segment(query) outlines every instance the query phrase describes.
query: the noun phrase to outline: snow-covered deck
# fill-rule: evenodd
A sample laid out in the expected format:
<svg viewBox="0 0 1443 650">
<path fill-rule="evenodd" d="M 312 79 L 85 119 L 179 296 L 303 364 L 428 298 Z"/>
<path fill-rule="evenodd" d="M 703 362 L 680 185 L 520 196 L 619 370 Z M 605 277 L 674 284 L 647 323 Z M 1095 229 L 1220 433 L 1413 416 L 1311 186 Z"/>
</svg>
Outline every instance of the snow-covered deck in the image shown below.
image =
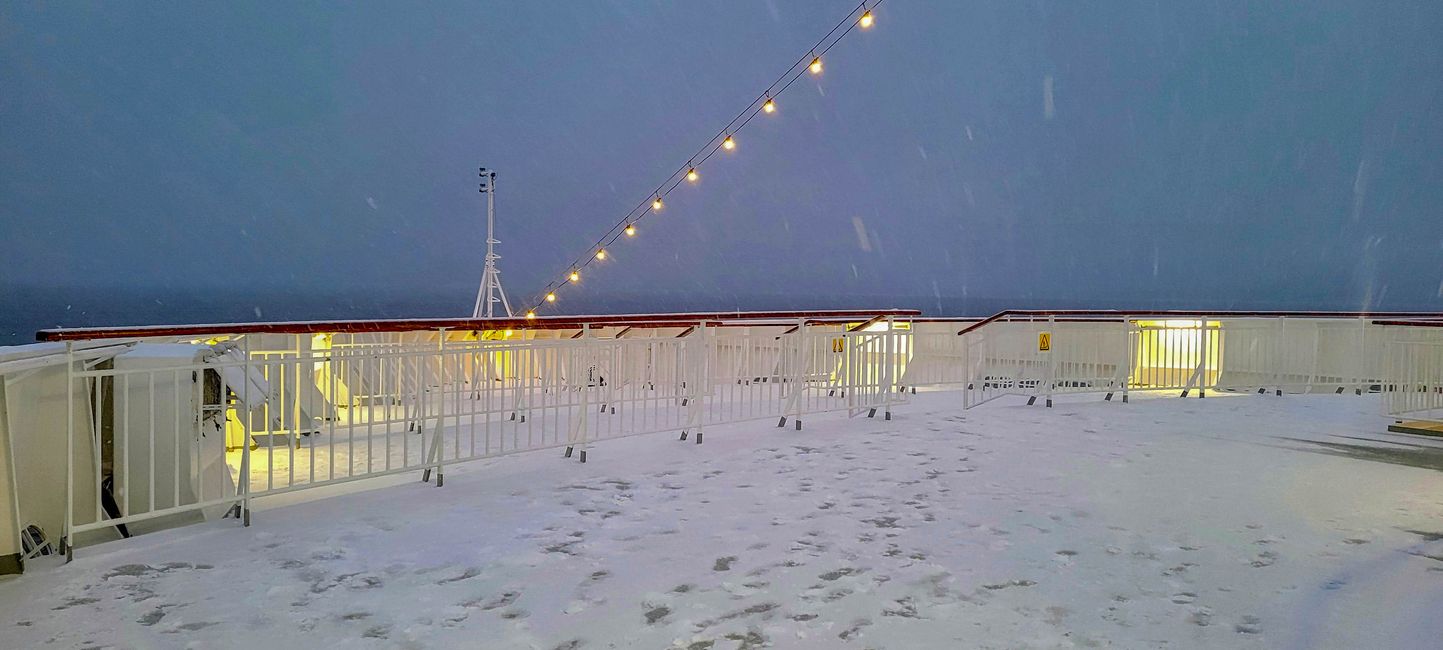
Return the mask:
<svg viewBox="0 0 1443 650">
<path fill-rule="evenodd" d="M 1130 647 L 1424 647 L 1438 642 L 1443 628 L 1443 443 L 1387 434 L 1374 397 L 1211 395 L 1205 400 L 1138 396 L 1128 405 L 1083 399 L 1048 409 L 999 402 L 963 413 L 956 393 L 923 393 L 892 420 L 819 416 L 800 432 L 761 422 L 709 428 L 704 446 L 657 435 L 601 442 L 584 466 L 547 450 L 457 466 L 439 489 L 408 476 L 380 480 L 382 488 L 302 503 L 258 502 L 252 528 L 219 521 L 83 550 L 73 562 L 0 582 L 0 638 L 4 647 L 265 647 L 705 648 Z"/>
</svg>

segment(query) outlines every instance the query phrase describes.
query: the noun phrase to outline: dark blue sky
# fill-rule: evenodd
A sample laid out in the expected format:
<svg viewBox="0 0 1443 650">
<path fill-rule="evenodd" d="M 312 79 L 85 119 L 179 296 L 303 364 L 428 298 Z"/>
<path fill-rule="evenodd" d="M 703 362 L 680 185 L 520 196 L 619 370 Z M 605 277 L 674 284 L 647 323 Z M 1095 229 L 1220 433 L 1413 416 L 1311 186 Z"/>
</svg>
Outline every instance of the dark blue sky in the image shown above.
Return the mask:
<svg viewBox="0 0 1443 650">
<path fill-rule="evenodd" d="M 612 297 L 656 293 L 727 307 L 755 293 L 791 296 L 799 306 L 816 295 L 992 298 L 1006 303 L 1423 309 L 1443 306 L 1443 2 L 972 2 L 887 0 L 870 32 L 854 34 L 831 52 L 821 79 L 803 79 L 780 99 L 781 110 L 738 135 L 739 149 L 706 165 L 700 186 L 685 189 L 558 306 L 605 311 Z M 454 295 L 456 313 L 468 313 L 484 247 L 475 167 L 496 167 L 503 279 L 517 299 L 540 289 L 852 7 L 853 0 L 535 3 L 466 1 L 421 3 L 5 3 L 0 13 L 0 287 L 122 287 L 162 293 L 195 288 L 318 296 L 360 291 Z"/>
</svg>

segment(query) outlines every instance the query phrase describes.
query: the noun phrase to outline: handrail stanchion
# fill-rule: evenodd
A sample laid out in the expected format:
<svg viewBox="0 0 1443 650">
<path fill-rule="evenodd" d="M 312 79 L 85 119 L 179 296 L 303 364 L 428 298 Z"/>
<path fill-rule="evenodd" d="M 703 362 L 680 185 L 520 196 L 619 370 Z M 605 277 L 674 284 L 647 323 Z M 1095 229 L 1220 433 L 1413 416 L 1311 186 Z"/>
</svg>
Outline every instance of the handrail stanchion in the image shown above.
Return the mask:
<svg viewBox="0 0 1443 650">
<path fill-rule="evenodd" d="M 1205 398 L 1208 381 L 1207 363 L 1212 341 L 1212 337 L 1207 318 L 1205 317 L 1199 321 L 1200 333 L 1198 347 L 1198 360 L 1195 374 L 1197 378 L 1198 394 L 1199 399 Z"/>
<path fill-rule="evenodd" d="M 445 392 L 441 388 L 445 382 L 445 373 L 444 368 L 446 329 L 441 327 L 438 332 L 436 368 L 438 372 L 437 383 L 438 388 L 436 397 L 437 409 L 437 416 L 432 445 L 432 456 L 434 457 L 436 473 L 436 487 L 442 487 L 444 483 L 444 438 L 443 433 L 445 418 Z M 432 364 L 426 364 L 428 371 Z"/>
<path fill-rule="evenodd" d="M 893 402 L 895 367 L 895 324 L 892 316 L 888 316 L 886 320 L 887 326 L 884 348 L 884 366 L 882 380 L 882 391 L 885 395 L 883 403 L 884 411 L 884 420 L 891 420 L 891 406 Z"/>
<path fill-rule="evenodd" d="M 73 560 L 74 541 L 73 537 L 74 521 L 74 437 L 75 433 L 74 418 L 74 343 L 67 341 L 66 346 L 66 422 L 66 447 L 67 451 L 66 464 L 66 510 L 62 544 L 67 563 Z"/>
<path fill-rule="evenodd" d="M 1282 395 L 1283 381 L 1283 367 L 1285 359 L 1286 323 L 1286 317 L 1280 315 L 1276 320 L 1276 333 L 1273 346 L 1274 352 L 1274 394 L 1279 397 Z"/>
<path fill-rule="evenodd" d="M 1049 341 L 1049 349 L 1046 353 L 1048 362 L 1048 368 L 1046 380 L 1045 401 L 1045 405 L 1048 409 L 1053 407 L 1053 394 L 1056 381 L 1056 372 L 1057 368 L 1056 355 L 1051 349 L 1053 341 Z M 1048 319 L 1048 325 L 1049 337 L 1055 337 L 1056 332 L 1055 323 L 1055 316 L 1049 314 Z"/>
<path fill-rule="evenodd" d="M 1134 357 L 1135 350 L 1133 333 L 1134 329 L 1134 320 L 1129 316 L 1124 316 L 1122 331 L 1123 331 L 1125 352 L 1124 356 L 1126 364 L 1120 371 L 1122 390 L 1122 403 L 1129 403 L 1129 392 L 1132 381 L 1132 374 L 1135 362 Z"/>
<path fill-rule="evenodd" d="M 237 420 L 241 422 L 242 430 L 241 450 L 242 457 L 237 480 L 241 483 L 242 493 L 242 502 L 241 515 L 243 527 L 249 527 L 251 523 L 251 443 L 252 439 L 250 411 L 251 407 L 251 358 L 250 335 L 243 335 L 243 362 L 241 368 L 243 380 L 241 412 L 237 414 Z M 223 402 L 226 396 L 222 395 Z"/>
</svg>

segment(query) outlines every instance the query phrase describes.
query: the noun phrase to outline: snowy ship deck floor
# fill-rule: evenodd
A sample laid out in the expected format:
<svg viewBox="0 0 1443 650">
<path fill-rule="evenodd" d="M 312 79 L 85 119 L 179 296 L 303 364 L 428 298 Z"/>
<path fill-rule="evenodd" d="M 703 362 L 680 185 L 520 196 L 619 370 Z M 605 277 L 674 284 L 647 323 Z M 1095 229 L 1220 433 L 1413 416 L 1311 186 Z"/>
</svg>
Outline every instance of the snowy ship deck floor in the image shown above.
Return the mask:
<svg viewBox="0 0 1443 650">
<path fill-rule="evenodd" d="M 309 503 L 299 494 L 258 502 L 252 528 L 219 521 L 87 549 L 72 562 L 0 582 L 0 628 L 7 647 L 530 647 L 833 648 L 1000 647 L 1423 647 L 1443 634 L 1443 472 L 1443 442 L 1385 433 L 1375 397 L 1211 395 L 1206 400 L 1138 397 L 1129 405 L 1081 399 L 1046 409 L 1002 401 L 963 413 L 956 393 L 922 393 L 892 421 L 819 416 L 800 432 L 762 422 L 709 428 L 704 446 L 657 435 L 602 442 L 583 466 L 548 450 L 457 466 L 439 489 L 406 475 Z"/>
</svg>

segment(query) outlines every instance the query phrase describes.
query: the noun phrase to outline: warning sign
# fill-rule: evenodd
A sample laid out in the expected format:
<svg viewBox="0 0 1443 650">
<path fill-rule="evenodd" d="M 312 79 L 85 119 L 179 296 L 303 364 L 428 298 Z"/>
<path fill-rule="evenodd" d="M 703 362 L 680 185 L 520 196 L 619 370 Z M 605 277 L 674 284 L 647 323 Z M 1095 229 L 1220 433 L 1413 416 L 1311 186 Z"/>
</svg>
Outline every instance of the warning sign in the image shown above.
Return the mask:
<svg viewBox="0 0 1443 650">
<path fill-rule="evenodd" d="M 1038 352 L 1050 352 L 1051 346 L 1051 336 L 1050 332 L 1044 332 L 1038 332 Z"/>
</svg>

